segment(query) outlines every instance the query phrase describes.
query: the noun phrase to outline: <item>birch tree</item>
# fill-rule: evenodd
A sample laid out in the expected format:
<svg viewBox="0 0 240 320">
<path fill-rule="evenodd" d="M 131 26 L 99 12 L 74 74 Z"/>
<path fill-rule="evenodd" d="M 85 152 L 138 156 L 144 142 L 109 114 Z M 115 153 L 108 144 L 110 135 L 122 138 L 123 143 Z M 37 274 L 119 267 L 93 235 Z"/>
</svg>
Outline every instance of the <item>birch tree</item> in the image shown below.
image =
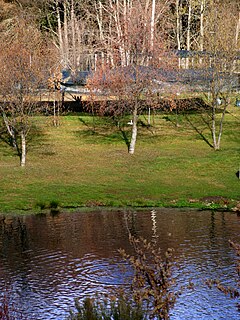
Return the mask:
<svg viewBox="0 0 240 320">
<path fill-rule="evenodd" d="M 187 50 L 189 53 L 191 50 L 200 51 L 204 51 L 204 28 L 206 17 L 206 3 L 209 0 L 189 0 L 185 1 L 181 0 L 176 0 L 175 5 L 175 12 L 176 26 L 175 30 L 177 49 L 180 50 Z M 187 57 L 184 67 L 189 68 L 190 59 L 191 58 Z M 179 61 L 179 67 L 181 67 L 181 61 Z M 199 61 L 202 62 L 200 57 Z M 195 67 L 198 65 L 196 62 Z"/>
<path fill-rule="evenodd" d="M 205 47 L 209 55 L 209 62 L 205 64 L 206 72 L 206 78 L 210 79 L 209 82 L 208 102 L 211 108 L 211 113 L 210 124 L 212 139 L 212 145 L 215 150 L 219 150 L 220 148 L 223 131 L 224 120 L 227 109 L 230 103 L 230 99 L 238 80 L 238 76 L 235 63 L 239 57 L 240 40 L 236 38 L 236 24 L 238 21 L 238 16 L 240 5 L 231 1 L 226 1 L 224 2 L 211 0 L 208 7 L 208 12 L 205 30 Z"/>
<path fill-rule="evenodd" d="M 52 61 L 53 52 L 50 52 L 48 46 L 37 29 L 26 20 L 18 20 L 7 33 L 7 37 L 2 35 L 1 41 L 2 43 L 2 49 L 0 53 L 0 64 L 1 68 L 0 79 L 0 94 L 1 98 L 0 113 L 2 117 L 2 121 L 5 126 L 7 134 L 9 138 L 9 143 L 16 151 L 20 159 L 20 164 L 23 168 L 26 164 L 27 144 L 27 139 L 32 127 L 32 116 L 37 113 L 40 89 L 44 86 L 48 76 L 48 68 Z"/>
<path fill-rule="evenodd" d="M 117 100 L 112 105 L 112 111 L 119 114 L 123 110 L 130 112 L 132 118 L 131 137 L 128 150 L 130 154 L 134 154 L 137 137 L 138 127 L 138 118 L 146 104 L 151 104 L 153 97 L 153 80 L 158 67 L 166 67 L 168 63 L 168 58 L 169 54 L 164 54 L 166 49 L 165 34 L 159 32 L 156 28 L 156 23 L 160 18 L 161 12 L 156 10 L 155 2 L 145 1 L 136 1 L 116 0 L 118 1 L 108 0 L 109 7 L 103 10 L 108 11 L 112 22 L 110 36 L 111 34 L 111 46 L 107 49 L 113 53 L 113 57 L 114 63 L 106 62 L 97 69 L 93 76 L 89 81 L 88 85 L 93 94 L 100 89 L 107 95 L 115 96 Z M 163 7 L 162 12 L 167 8 Z"/>
<path fill-rule="evenodd" d="M 136 50 L 134 50 L 132 45 L 135 38 L 137 35 L 139 37 L 138 52 L 138 63 L 145 64 L 149 63 L 150 52 L 156 49 L 157 44 L 159 40 L 159 31 L 161 28 L 161 33 L 162 39 L 166 40 L 168 34 L 170 29 L 170 25 L 167 21 L 169 16 L 171 1 L 139 0 L 105 0 L 107 1 L 98 0 L 95 5 L 96 15 L 98 24 L 100 39 L 104 45 L 102 49 L 105 55 L 105 60 L 109 61 L 113 67 L 121 65 L 122 67 L 130 65 L 136 60 Z M 133 39 L 129 39 L 130 32 Z M 148 50 L 148 56 L 146 59 L 146 53 Z M 131 31 L 135 28 L 135 33 Z"/>
<path fill-rule="evenodd" d="M 80 2 L 76 0 L 48 0 L 48 5 L 49 15 L 47 19 L 47 31 L 51 34 L 53 42 L 59 53 L 59 65 L 66 70 L 71 70 L 73 74 L 82 67 L 85 71 L 87 67 L 89 53 L 95 51 L 92 45 L 95 40 L 92 35 L 93 31 L 92 18 L 93 7 L 87 8 L 88 4 L 84 2 Z"/>
</svg>

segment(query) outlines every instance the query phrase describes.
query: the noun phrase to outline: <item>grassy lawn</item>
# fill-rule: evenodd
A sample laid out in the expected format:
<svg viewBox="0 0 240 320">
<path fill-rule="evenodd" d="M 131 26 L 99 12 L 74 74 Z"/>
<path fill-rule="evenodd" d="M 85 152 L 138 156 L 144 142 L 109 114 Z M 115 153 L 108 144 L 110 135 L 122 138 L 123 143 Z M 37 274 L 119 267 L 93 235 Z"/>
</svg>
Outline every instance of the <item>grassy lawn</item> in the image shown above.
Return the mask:
<svg viewBox="0 0 240 320">
<path fill-rule="evenodd" d="M 153 123 L 150 128 L 139 126 L 139 133 L 135 154 L 131 156 L 127 153 L 127 146 L 119 129 L 107 118 L 93 118 L 88 115 L 67 115 L 61 117 L 59 127 L 52 127 L 50 117 L 38 117 L 34 119 L 37 129 L 28 146 L 27 165 L 24 169 L 19 166 L 19 160 L 10 147 L 0 140 L 0 212 L 13 212 L 17 210 L 35 210 L 54 201 L 62 207 L 95 206 L 105 205 L 110 206 L 196 206 L 200 207 L 229 205 L 240 200 L 240 181 L 236 176 L 240 163 L 240 108 L 231 107 L 227 115 L 222 140 L 222 149 L 217 152 L 210 147 L 199 133 L 199 130 L 207 140 L 210 136 L 206 124 L 200 114 L 178 115 L 179 126 L 175 126 L 176 116 L 172 114 L 158 114 L 154 116 Z M 121 124 L 127 137 L 130 137 L 130 127 L 125 119 Z M 220 197 L 228 198 L 230 203 L 223 201 Z M 142 115 L 142 121 L 147 122 Z"/>
</svg>

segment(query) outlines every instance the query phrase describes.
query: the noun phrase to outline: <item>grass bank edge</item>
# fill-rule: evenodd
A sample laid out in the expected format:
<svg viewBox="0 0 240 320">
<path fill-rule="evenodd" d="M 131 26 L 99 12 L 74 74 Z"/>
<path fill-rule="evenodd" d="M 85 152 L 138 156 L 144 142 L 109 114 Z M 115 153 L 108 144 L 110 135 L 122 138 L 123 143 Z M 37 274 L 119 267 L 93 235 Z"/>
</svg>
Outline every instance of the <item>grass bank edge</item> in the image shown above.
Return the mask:
<svg viewBox="0 0 240 320">
<path fill-rule="evenodd" d="M 50 213 L 53 215 L 60 213 L 71 212 L 79 212 L 100 211 L 105 210 L 109 211 L 122 210 L 135 210 L 139 211 L 144 210 L 151 210 L 163 208 L 166 209 L 176 209 L 193 210 L 202 211 L 209 210 L 214 211 L 238 213 L 238 208 L 240 201 L 235 199 L 230 199 L 219 197 L 215 201 L 211 199 L 202 201 L 203 200 L 197 199 L 192 200 L 183 199 L 167 201 L 147 201 L 145 202 L 141 200 L 133 202 L 119 201 L 109 201 L 101 202 L 89 201 L 85 203 L 81 204 L 70 204 L 64 205 L 59 202 L 55 200 L 51 202 L 45 202 L 47 203 L 40 202 L 31 207 L 26 207 L 18 208 L 8 207 L 0 208 L 0 215 L 17 215 L 34 214 L 38 215 Z"/>
</svg>

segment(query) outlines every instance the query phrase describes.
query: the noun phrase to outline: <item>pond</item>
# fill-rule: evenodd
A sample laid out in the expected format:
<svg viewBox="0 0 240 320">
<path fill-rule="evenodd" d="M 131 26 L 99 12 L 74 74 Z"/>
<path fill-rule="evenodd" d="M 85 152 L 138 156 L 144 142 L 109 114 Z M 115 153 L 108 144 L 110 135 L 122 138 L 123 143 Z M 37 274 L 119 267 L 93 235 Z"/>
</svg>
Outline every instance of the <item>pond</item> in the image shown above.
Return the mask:
<svg viewBox="0 0 240 320">
<path fill-rule="evenodd" d="M 194 283 L 194 288 L 184 289 L 171 312 L 170 320 L 204 319 L 208 320 L 213 319 L 240 319 L 240 314 L 237 310 L 237 301 L 227 297 L 216 289 L 209 289 L 204 282 L 208 279 L 221 279 L 225 285 L 236 285 L 236 263 L 237 259 L 233 250 L 229 247 L 228 240 L 240 242 L 240 219 L 235 213 L 172 209 L 140 210 L 105 210 L 87 211 L 85 212 L 62 212 L 55 216 L 50 214 L 42 215 L 8 216 L 0 215 L 0 302 L 5 298 L 10 305 L 10 311 L 14 319 L 45 320 L 49 319 L 58 320 L 65 319 L 69 314 L 69 308 L 74 309 L 74 297 L 84 298 L 88 295 L 92 296 L 97 292 L 107 292 L 110 288 L 119 286 L 124 282 L 124 277 L 119 267 L 123 262 L 117 249 L 122 248 L 131 253 L 128 237 L 129 230 L 136 235 L 156 242 L 163 252 L 169 247 L 173 248 L 178 267 L 174 270 L 174 276 L 177 281 L 177 286 L 187 286 L 190 280 Z"/>
</svg>

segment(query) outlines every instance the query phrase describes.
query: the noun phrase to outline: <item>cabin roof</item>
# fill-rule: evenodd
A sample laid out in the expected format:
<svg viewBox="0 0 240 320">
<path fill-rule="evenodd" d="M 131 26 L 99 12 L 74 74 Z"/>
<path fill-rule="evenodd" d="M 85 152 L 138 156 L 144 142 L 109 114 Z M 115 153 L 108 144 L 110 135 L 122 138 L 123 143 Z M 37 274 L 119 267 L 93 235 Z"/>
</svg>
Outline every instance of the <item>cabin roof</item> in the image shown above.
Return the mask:
<svg viewBox="0 0 240 320">
<path fill-rule="evenodd" d="M 181 91 L 208 90 L 210 84 L 213 80 L 214 82 L 215 72 L 213 68 L 203 69 L 172 69 L 155 68 L 143 66 L 134 67 L 131 66 L 127 67 L 121 67 L 110 70 L 111 74 L 122 72 L 124 76 L 128 76 L 134 80 L 148 78 L 155 84 L 156 90 L 166 89 L 177 85 Z M 61 90 L 65 92 L 82 92 L 86 93 L 87 89 L 86 88 L 87 79 L 93 75 L 93 72 L 87 70 L 85 71 L 77 71 L 73 73 L 69 70 L 63 70 L 62 73 Z M 220 72 L 218 75 L 222 88 L 229 88 L 229 82 L 231 82 L 231 86 L 236 90 L 240 90 L 240 74 L 231 74 L 227 72 Z M 102 82 L 107 81 L 107 74 L 103 75 Z"/>
</svg>

